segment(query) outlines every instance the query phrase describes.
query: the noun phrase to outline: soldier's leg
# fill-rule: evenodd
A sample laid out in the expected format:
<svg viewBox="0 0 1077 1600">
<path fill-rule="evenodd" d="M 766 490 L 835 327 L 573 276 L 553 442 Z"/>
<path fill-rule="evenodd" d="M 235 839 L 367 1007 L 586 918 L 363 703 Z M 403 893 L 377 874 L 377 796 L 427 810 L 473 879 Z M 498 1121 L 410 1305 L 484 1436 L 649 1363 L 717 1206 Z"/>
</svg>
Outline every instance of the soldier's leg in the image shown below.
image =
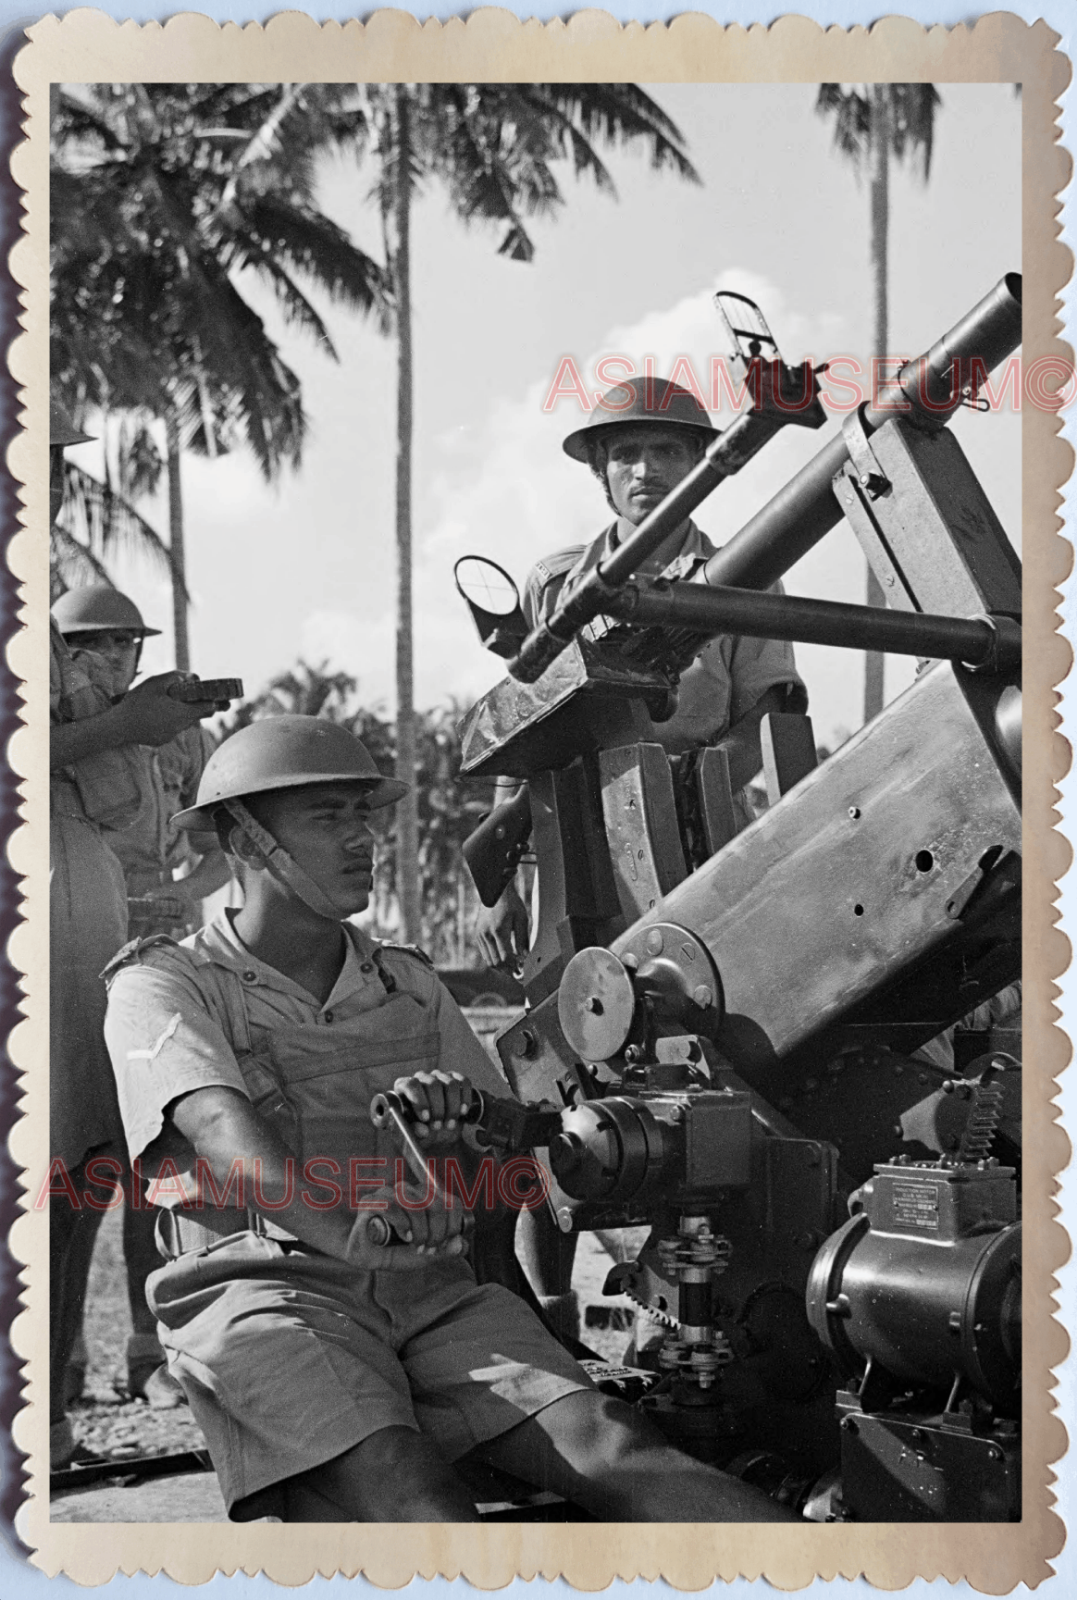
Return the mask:
<svg viewBox="0 0 1077 1600">
<path fill-rule="evenodd" d="M 572 1287 L 572 1276 L 578 1239 L 575 1233 L 561 1233 L 545 1204 L 534 1210 L 520 1212 L 516 1233 L 516 1249 L 521 1264 L 551 1326 L 559 1337 L 578 1338 L 580 1333 L 579 1303 Z"/>
<path fill-rule="evenodd" d="M 49 1206 L 50 1230 L 50 1349 L 52 1417 L 54 1421 L 63 1415 L 64 1371 L 81 1328 L 94 1244 L 103 1213 L 87 1205 L 85 1195 L 92 1191 L 103 1204 L 108 1200 L 108 1191 L 87 1181 L 85 1166 L 84 1162 L 70 1173 L 70 1182 L 79 1202 L 77 1206 L 66 1194 L 53 1194 Z"/>
<path fill-rule="evenodd" d="M 474 1452 L 492 1465 L 575 1502 L 603 1521 L 706 1522 L 800 1521 L 798 1517 L 765 1494 L 674 1449 L 642 1415 L 624 1403 L 591 1391 L 578 1391 L 560 1399 Z"/>
<path fill-rule="evenodd" d="M 133 1396 L 145 1398 L 154 1409 L 168 1409 L 182 1404 L 184 1398 L 180 1386 L 167 1370 L 165 1353 L 158 1340 L 155 1317 L 146 1300 L 146 1281 L 163 1264 L 155 1240 L 155 1209 L 133 1208 L 128 1202 L 123 1215 L 123 1249 L 132 1326 L 126 1357 L 128 1389 Z"/>
<path fill-rule="evenodd" d="M 473 1499 L 453 1470 L 425 1435 L 406 1427 L 387 1427 L 374 1433 L 348 1451 L 311 1470 L 286 1481 L 284 1521 L 367 1522 L 470 1522 L 479 1520 Z"/>
</svg>

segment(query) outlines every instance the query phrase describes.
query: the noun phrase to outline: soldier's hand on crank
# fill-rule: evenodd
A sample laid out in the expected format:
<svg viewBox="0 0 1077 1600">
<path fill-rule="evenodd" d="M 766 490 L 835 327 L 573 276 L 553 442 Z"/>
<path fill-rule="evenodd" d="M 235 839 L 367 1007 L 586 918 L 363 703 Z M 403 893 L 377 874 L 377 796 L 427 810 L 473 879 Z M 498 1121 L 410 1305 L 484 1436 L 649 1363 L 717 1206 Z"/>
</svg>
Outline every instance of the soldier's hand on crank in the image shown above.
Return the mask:
<svg viewBox="0 0 1077 1600">
<path fill-rule="evenodd" d="M 347 1248 L 347 1261 L 364 1270 L 414 1270 L 423 1268 L 433 1260 L 451 1258 L 462 1254 L 465 1248 L 465 1235 L 472 1227 L 472 1214 L 457 1201 L 450 1210 L 438 1194 L 424 1193 L 418 1185 L 410 1184 L 396 1186 L 385 1185 L 365 1197 L 365 1208 L 357 1213 Z M 388 1244 L 382 1242 L 386 1223 L 392 1231 Z M 378 1201 L 384 1202 L 384 1209 L 373 1209 Z"/>
<path fill-rule="evenodd" d="M 479 949 L 488 966 L 513 971 L 529 949 L 529 919 L 526 907 L 514 884 L 510 884 L 492 908 L 481 907 L 476 923 Z"/>
<path fill-rule="evenodd" d="M 467 1078 L 457 1072 L 446 1072 L 439 1069 L 397 1079 L 392 1088 L 409 1107 L 409 1117 L 417 1139 L 432 1148 L 454 1143 L 471 1104 L 472 1095 L 471 1086 Z"/>
</svg>

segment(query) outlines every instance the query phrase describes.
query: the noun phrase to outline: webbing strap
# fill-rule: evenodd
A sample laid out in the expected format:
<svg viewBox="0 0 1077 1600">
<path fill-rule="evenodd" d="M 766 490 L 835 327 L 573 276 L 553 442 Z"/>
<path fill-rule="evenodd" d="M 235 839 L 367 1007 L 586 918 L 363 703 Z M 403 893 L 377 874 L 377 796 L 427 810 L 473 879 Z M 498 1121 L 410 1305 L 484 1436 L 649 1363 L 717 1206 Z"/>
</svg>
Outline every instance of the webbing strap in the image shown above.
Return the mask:
<svg viewBox="0 0 1077 1600">
<path fill-rule="evenodd" d="M 289 887 L 306 906 L 317 914 L 338 922 L 343 920 L 342 914 L 320 887 L 299 865 L 294 859 L 253 816 L 239 799 L 229 799 L 222 802 L 226 810 L 242 828 L 265 859 L 270 872 Z"/>
</svg>

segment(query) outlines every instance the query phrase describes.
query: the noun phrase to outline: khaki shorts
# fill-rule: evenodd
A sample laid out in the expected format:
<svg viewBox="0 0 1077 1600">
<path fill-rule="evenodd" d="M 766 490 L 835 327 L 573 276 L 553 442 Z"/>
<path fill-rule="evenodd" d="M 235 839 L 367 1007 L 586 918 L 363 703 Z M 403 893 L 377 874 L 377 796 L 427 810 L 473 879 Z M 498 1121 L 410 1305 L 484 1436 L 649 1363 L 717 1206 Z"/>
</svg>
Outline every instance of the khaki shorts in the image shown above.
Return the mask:
<svg viewBox="0 0 1077 1600">
<path fill-rule="evenodd" d="M 594 1386 L 521 1299 L 499 1285 L 477 1285 L 465 1262 L 444 1260 L 412 1272 L 364 1272 L 303 1248 L 245 1233 L 182 1256 L 150 1277 L 146 1288 L 172 1372 L 180 1381 L 206 1439 L 231 1517 L 243 1521 L 272 1509 L 264 1499 L 242 1504 L 268 1487 L 331 1460 L 383 1428 L 402 1425 L 428 1434 L 451 1462 L 571 1393 Z"/>
</svg>

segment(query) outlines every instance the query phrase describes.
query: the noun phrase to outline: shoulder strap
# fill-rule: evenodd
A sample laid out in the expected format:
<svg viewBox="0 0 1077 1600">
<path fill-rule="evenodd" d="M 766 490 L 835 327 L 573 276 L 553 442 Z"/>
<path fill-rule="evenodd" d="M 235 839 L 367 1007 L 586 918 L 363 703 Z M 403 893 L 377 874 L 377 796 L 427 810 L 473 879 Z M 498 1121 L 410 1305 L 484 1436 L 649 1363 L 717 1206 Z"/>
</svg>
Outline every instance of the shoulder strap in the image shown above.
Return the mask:
<svg viewBox="0 0 1077 1600">
<path fill-rule="evenodd" d="M 100 977 L 107 982 L 122 968 L 128 965 L 138 964 L 142 952 L 152 947 L 165 946 L 178 950 L 179 944 L 168 935 L 159 934 L 148 937 L 132 939 L 122 946 L 102 970 Z"/>
<path fill-rule="evenodd" d="M 203 986 L 210 971 L 214 976 L 216 992 L 223 1012 L 223 1024 L 237 1056 L 251 1052 L 251 1039 L 244 987 L 237 973 L 227 967 L 214 962 L 208 954 L 194 950 L 163 934 L 130 941 L 122 947 L 103 970 L 101 977 L 108 983 L 125 967 L 140 964 L 142 953 L 154 947 L 167 948 L 171 954 L 199 974 Z"/>
<path fill-rule="evenodd" d="M 417 959 L 430 969 L 434 970 L 434 961 L 427 952 L 417 945 L 382 941 L 379 946 L 379 950 L 391 950 L 409 955 Z"/>
<path fill-rule="evenodd" d="M 567 548 L 543 558 L 534 564 L 528 582 L 534 581 L 536 586 L 540 590 L 548 585 L 552 580 L 569 572 L 585 553 L 587 546 L 581 544 Z"/>
</svg>

